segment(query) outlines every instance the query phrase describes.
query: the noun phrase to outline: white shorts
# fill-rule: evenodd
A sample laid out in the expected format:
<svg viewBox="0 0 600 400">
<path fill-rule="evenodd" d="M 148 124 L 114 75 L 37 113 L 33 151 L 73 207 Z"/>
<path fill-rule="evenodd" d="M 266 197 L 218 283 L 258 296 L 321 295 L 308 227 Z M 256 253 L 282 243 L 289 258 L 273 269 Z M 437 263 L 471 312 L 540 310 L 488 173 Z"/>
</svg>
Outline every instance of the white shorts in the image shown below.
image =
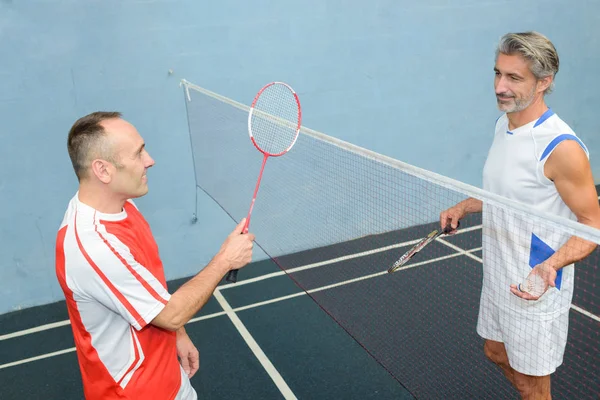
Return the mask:
<svg viewBox="0 0 600 400">
<path fill-rule="evenodd" d="M 552 374 L 562 363 L 567 340 L 569 317 L 568 310 L 551 316 L 519 313 L 509 309 L 502 309 L 492 302 L 489 296 L 482 295 L 480 305 L 477 326 L 477 333 L 485 339 L 504 343 L 510 366 L 515 370 L 523 374 L 535 376 L 544 376 Z"/>
<path fill-rule="evenodd" d="M 197 394 L 194 389 L 191 385 L 190 381 L 187 375 L 183 369 L 180 364 L 181 376 L 181 385 L 178 393 L 175 400 L 197 400 Z"/>
</svg>

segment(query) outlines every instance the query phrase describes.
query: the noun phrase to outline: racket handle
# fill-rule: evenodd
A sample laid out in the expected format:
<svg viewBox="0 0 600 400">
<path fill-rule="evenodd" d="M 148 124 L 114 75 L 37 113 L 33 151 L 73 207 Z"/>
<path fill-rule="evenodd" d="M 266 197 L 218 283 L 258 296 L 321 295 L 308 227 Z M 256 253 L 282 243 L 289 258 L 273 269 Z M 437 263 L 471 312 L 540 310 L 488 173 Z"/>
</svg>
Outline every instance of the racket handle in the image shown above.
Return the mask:
<svg viewBox="0 0 600 400">
<path fill-rule="evenodd" d="M 237 281 L 238 270 L 236 269 L 234 270 L 230 270 L 226 276 L 226 281 L 233 283 L 236 283 Z M 250 215 L 248 215 L 246 222 L 243 229 L 242 234 L 247 234 L 248 232 L 248 228 L 250 219 Z"/>
<path fill-rule="evenodd" d="M 452 231 L 453 229 L 449 223 L 444 229 L 442 233 L 446 234 Z M 460 226 L 460 221 L 458 221 L 455 229 L 458 229 Z"/>
<path fill-rule="evenodd" d="M 234 270 L 230 270 L 227 275 L 226 278 L 227 281 L 230 282 L 234 283 L 237 282 L 237 278 L 238 270 L 236 269 Z"/>
</svg>

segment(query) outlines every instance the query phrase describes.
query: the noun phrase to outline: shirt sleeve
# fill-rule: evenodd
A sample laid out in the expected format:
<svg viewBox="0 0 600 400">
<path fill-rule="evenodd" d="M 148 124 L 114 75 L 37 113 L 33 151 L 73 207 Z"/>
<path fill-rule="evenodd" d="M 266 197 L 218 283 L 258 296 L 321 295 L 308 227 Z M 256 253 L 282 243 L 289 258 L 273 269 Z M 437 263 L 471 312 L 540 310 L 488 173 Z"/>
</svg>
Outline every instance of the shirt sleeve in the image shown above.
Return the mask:
<svg viewBox="0 0 600 400">
<path fill-rule="evenodd" d="M 163 310 L 170 298 L 168 291 L 154 275 L 134 258 L 130 249 L 115 236 L 106 232 L 88 231 L 77 237 L 80 251 L 87 262 L 79 271 L 78 286 L 82 296 L 97 301 L 114 312 L 120 315 L 139 331 L 148 324 Z"/>
</svg>

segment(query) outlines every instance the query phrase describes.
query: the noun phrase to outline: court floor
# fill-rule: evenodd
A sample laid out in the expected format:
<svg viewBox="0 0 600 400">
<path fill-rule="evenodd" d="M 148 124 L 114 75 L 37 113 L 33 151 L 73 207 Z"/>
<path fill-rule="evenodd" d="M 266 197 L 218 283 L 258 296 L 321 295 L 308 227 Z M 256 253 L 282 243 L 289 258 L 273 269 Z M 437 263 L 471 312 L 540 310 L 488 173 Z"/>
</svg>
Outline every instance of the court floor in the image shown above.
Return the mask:
<svg viewBox="0 0 600 400">
<path fill-rule="evenodd" d="M 285 274 L 270 260 L 256 262 L 243 269 L 236 284 L 222 283 L 208 303 L 186 326 L 187 332 L 200 351 L 200 369 L 191 381 L 201 399 L 511 399 L 518 397 L 499 371 L 484 358 L 481 340 L 475 331 L 481 276 L 481 221 L 476 217 L 468 217 L 457 235 L 440 238 L 411 261 L 412 267 L 391 275 L 384 272 L 386 267 L 431 227 L 425 226 L 413 230 L 362 239 L 340 249 L 335 246 L 288 256 L 296 259 L 295 265 L 304 265 Z M 19 399 L 82 399 L 83 395 L 71 331 L 64 301 L 0 316 L 0 398 L 4 400 Z M 597 279 L 600 252 L 596 251 L 578 266 L 587 278 L 578 280 L 565 359 L 553 382 L 554 399 L 598 399 L 600 388 L 600 309 Z M 168 282 L 171 293 L 187 279 Z M 308 294 L 295 283 L 303 281 Z"/>
</svg>

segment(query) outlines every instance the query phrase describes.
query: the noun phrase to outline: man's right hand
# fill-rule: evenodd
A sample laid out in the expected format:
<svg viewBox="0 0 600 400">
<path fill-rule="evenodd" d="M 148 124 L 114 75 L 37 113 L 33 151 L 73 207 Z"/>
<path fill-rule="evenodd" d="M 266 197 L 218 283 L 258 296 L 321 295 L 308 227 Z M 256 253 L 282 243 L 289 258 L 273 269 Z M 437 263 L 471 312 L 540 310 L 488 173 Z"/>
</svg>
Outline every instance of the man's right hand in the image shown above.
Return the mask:
<svg viewBox="0 0 600 400">
<path fill-rule="evenodd" d="M 440 219 L 441 229 L 444 229 L 450 224 L 452 231 L 448 232 L 448 234 L 452 234 L 456 233 L 456 229 L 460 220 L 466 215 L 466 211 L 464 206 L 460 203 L 444 211 L 440 215 Z"/>
<path fill-rule="evenodd" d="M 242 231 L 246 221 L 244 218 L 225 240 L 217 254 L 205 268 L 175 291 L 163 309 L 151 322 L 155 325 L 171 331 L 177 331 L 185 325 L 206 303 L 223 277 L 229 270 L 242 268 L 251 261 L 254 235 L 249 233 L 244 235 Z M 195 352 L 186 345 L 181 352 L 185 357 L 185 352 Z M 192 353 L 192 359 L 196 357 Z"/>
<path fill-rule="evenodd" d="M 240 269 L 249 263 L 252 258 L 252 253 L 253 243 L 255 236 L 250 233 L 243 234 L 242 232 L 246 220 L 244 217 L 223 243 L 220 250 L 221 255 L 230 267 L 230 269 Z"/>
<path fill-rule="evenodd" d="M 440 215 L 440 219 L 441 229 L 443 229 L 450 224 L 452 231 L 449 232 L 449 234 L 455 234 L 460 220 L 466 216 L 467 214 L 481 212 L 483 208 L 483 204 L 482 201 L 474 198 L 467 198 L 454 206 L 444 211 Z"/>
</svg>

